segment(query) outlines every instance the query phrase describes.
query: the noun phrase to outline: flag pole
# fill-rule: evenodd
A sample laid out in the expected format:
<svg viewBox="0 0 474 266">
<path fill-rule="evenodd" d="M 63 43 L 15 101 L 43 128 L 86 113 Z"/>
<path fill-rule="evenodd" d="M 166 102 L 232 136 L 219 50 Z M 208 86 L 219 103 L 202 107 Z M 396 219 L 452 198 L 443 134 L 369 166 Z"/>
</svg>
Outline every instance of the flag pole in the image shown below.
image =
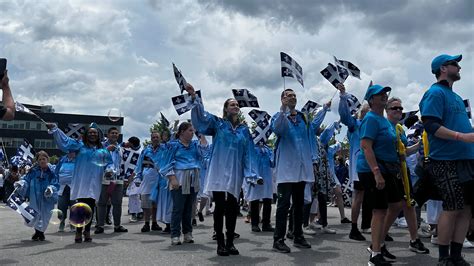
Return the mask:
<svg viewBox="0 0 474 266">
<path fill-rule="evenodd" d="M 6 152 L 5 147 L 3 140 L 3 137 L 0 137 L 1 145 L 2 143 L 2 149 L 5 157 L 6 163 L 7 161 L 7 166 L 9 166 L 9 162 L 8 157 Z"/>
<path fill-rule="evenodd" d="M 286 90 L 285 77 L 283 77 L 283 80 L 284 90 Z"/>
</svg>

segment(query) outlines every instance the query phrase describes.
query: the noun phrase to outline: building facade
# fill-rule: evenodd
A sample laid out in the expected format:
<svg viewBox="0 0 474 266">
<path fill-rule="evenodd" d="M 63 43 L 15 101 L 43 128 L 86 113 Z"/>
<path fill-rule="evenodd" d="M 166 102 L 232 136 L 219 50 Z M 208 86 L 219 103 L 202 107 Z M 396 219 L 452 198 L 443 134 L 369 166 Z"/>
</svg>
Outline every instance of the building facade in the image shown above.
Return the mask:
<svg viewBox="0 0 474 266">
<path fill-rule="evenodd" d="M 0 144 L 3 146 L 8 158 L 15 155 L 18 147 L 27 139 L 30 144 L 32 144 L 35 151 L 44 150 L 50 155 L 55 155 L 60 156 L 63 154 L 57 147 L 52 136 L 48 134 L 47 129 L 44 123 L 34 116 L 26 113 L 16 112 L 14 121 L 6 121 L 0 120 Z M 87 126 L 94 121 L 105 134 L 110 127 L 117 127 L 120 133 L 125 119 L 122 117 L 112 120 L 107 116 L 84 115 L 61 113 L 56 113 L 51 105 L 35 105 L 23 104 L 28 108 L 46 121 L 56 123 L 61 130 L 65 131 L 70 125 L 78 127 L 76 124 Z M 120 140 L 122 139 L 122 135 L 120 135 Z"/>
</svg>

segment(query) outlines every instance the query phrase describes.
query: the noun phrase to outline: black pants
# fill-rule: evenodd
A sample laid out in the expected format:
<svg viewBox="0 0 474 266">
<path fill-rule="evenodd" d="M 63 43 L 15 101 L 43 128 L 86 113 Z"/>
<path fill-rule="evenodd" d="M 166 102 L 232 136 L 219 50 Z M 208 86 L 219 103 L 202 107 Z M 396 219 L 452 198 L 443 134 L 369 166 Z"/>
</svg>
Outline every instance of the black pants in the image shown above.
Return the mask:
<svg viewBox="0 0 474 266">
<path fill-rule="evenodd" d="M 262 221 L 262 225 L 267 226 L 265 225 L 270 225 L 271 207 L 272 199 L 263 199 Z M 250 201 L 251 224 L 254 225 L 258 226 L 259 224 L 260 219 L 259 214 L 259 208 L 260 200 Z"/>
<path fill-rule="evenodd" d="M 280 183 L 277 188 L 278 194 L 277 208 L 276 215 L 276 229 L 274 235 L 274 240 L 276 241 L 284 238 L 286 233 L 286 229 L 288 213 L 290 208 L 290 198 L 292 199 L 293 207 L 293 233 L 296 238 L 303 236 L 302 228 L 303 212 L 304 198 L 304 194 L 305 182 L 300 182 L 296 183 Z"/>
<path fill-rule="evenodd" d="M 362 210 L 361 229 L 367 229 L 371 228 L 371 224 L 373 207 L 372 207 L 369 199 L 364 195 L 362 205 Z"/>
<path fill-rule="evenodd" d="M 320 214 L 319 223 L 324 227 L 326 227 L 328 225 L 327 218 L 327 195 L 323 193 L 319 192 L 318 193 L 318 198 L 319 216 Z"/>
<path fill-rule="evenodd" d="M 304 204 L 303 209 L 303 226 L 306 227 L 309 225 L 309 220 L 311 208 L 312 203 L 308 203 L 310 204 Z M 289 232 L 293 232 L 294 224 L 293 218 L 294 214 L 293 210 L 294 210 L 293 206 L 292 205 L 289 211 L 290 214 L 288 218 L 288 230 Z"/>
<path fill-rule="evenodd" d="M 223 239 L 224 235 L 223 234 L 224 217 L 225 215 L 226 232 L 226 236 L 228 240 L 233 240 L 236 225 L 237 215 L 239 212 L 239 207 L 237 199 L 231 194 L 226 192 L 219 192 L 213 191 L 213 199 L 215 203 L 215 207 L 213 215 L 214 221 L 214 231 L 216 232 L 216 236 L 218 240 Z"/>
<path fill-rule="evenodd" d="M 95 199 L 91 198 L 80 198 L 76 200 L 76 203 L 83 202 L 81 203 L 86 203 L 90 207 L 92 211 L 91 218 L 94 216 L 95 204 Z M 89 223 L 84 227 L 84 231 L 86 232 L 90 232 L 91 225 L 92 223 L 92 218 Z M 76 227 L 76 231 L 81 232 L 82 232 L 83 228 L 81 227 Z"/>
</svg>

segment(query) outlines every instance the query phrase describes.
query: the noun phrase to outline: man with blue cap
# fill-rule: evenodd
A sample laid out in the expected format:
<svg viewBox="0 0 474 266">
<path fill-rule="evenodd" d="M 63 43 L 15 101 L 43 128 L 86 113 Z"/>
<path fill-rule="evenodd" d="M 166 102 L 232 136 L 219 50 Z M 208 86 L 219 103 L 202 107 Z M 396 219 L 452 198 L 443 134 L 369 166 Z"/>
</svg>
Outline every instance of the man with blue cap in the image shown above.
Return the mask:
<svg viewBox="0 0 474 266">
<path fill-rule="evenodd" d="M 443 199 L 443 209 L 438 222 L 439 265 L 469 265 L 464 259 L 461 254 L 464 239 L 466 235 L 472 215 L 472 208 L 474 204 L 474 197 L 472 191 L 474 191 L 474 133 L 465 109 L 462 98 L 452 90 L 453 83 L 461 79 L 459 63 L 463 55 L 452 56 L 444 54 L 434 58 L 431 64 L 431 69 L 437 80 L 425 93 L 419 105 L 424 127 L 428 135 L 429 145 L 430 173 L 439 192 Z"/>
</svg>

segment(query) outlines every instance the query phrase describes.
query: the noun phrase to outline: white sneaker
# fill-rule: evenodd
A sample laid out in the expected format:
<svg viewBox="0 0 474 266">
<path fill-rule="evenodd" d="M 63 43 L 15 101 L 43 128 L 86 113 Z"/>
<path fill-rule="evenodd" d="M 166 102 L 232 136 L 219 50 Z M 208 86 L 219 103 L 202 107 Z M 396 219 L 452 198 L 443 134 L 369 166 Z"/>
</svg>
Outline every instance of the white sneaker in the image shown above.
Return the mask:
<svg viewBox="0 0 474 266">
<path fill-rule="evenodd" d="M 364 234 L 371 234 L 371 228 L 366 228 L 368 229 L 361 229 L 361 232 Z"/>
<path fill-rule="evenodd" d="M 430 242 L 434 245 L 438 245 L 438 238 L 436 234 L 436 236 L 434 235 L 431 236 L 431 241 Z"/>
<path fill-rule="evenodd" d="M 322 228 L 322 224 L 321 226 L 317 221 L 314 221 L 310 223 L 309 226 L 310 228 L 314 230 L 320 229 Z"/>
<path fill-rule="evenodd" d="M 194 243 L 194 239 L 192 235 L 192 233 L 186 233 L 185 235 L 184 233 L 183 242 L 186 243 Z"/>
<path fill-rule="evenodd" d="M 402 217 L 396 220 L 396 222 L 398 227 L 401 228 L 406 228 L 408 227 L 405 217 Z"/>
<path fill-rule="evenodd" d="M 171 245 L 181 245 L 181 242 L 179 237 L 172 237 L 171 240 Z"/>
<path fill-rule="evenodd" d="M 315 231 L 309 226 L 305 227 L 303 227 L 303 234 L 308 235 L 315 235 L 316 233 L 316 231 Z"/>
<path fill-rule="evenodd" d="M 336 230 L 330 228 L 329 229 L 327 225 L 325 228 L 324 226 L 321 230 L 323 233 L 328 234 L 336 234 Z"/>
<path fill-rule="evenodd" d="M 418 233 L 419 237 L 425 238 L 429 238 L 433 235 L 434 231 L 430 230 L 429 226 L 428 228 L 424 227 L 420 227 L 420 230 L 419 228 Z"/>
<path fill-rule="evenodd" d="M 129 222 L 132 223 L 133 223 L 137 222 L 137 218 L 132 216 L 132 217 L 129 218 Z"/>
<path fill-rule="evenodd" d="M 474 245 L 469 241 L 465 238 L 464 242 L 463 243 L 463 248 L 467 249 L 474 248 Z"/>
</svg>

